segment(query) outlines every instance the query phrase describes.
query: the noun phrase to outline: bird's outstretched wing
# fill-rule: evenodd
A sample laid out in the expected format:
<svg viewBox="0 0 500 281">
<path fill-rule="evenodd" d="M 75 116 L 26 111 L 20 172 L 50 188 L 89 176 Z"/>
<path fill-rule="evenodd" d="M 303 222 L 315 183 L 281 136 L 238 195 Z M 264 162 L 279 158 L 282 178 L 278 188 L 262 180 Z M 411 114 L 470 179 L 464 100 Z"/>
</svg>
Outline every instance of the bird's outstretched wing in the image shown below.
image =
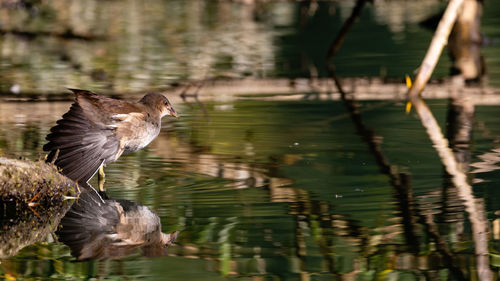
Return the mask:
<svg viewBox="0 0 500 281">
<path fill-rule="evenodd" d="M 99 194 L 91 187 L 84 190 L 61 221 L 60 226 L 57 232 L 60 241 L 64 243 L 70 247 L 72 255 L 79 260 L 84 260 L 102 256 L 104 248 L 115 240 L 116 232 L 113 227 L 119 222 L 121 215 L 114 200 L 103 200 Z"/>
<path fill-rule="evenodd" d="M 105 103 L 112 103 L 112 101 L 118 104 L 116 100 L 105 98 L 88 91 L 71 89 L 76 95 L 75 103 L 71 107 L 69 111 L 63 115 L 62 119 L 57 121 L 57 125 L 51 128 L 51 132 L 46 138 L 49 142 L 42 147 L 46 151 L 50 151 L 46 162 L 52 162 L 61 169 L 63 174 L 75 181 L 85 183 L 92 177 L 103 163 L 114 161 L 121 153 L 120 143 L 113 131 L 117 130 L 117 126 L 102 116 L 102 110 L 97 106 L 102 103 L 95 102 L 99 99 L 105 99 Z"/>
</svg>

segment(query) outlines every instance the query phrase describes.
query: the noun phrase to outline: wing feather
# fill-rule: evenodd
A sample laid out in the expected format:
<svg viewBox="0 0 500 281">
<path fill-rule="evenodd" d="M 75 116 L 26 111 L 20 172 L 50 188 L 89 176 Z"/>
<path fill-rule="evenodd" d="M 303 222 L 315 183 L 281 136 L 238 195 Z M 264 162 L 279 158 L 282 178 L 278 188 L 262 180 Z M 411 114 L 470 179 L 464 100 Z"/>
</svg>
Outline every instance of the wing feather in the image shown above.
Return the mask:
<svg viewBox="0 0 500 281">
<path fill-rule="evenodd" d="M 51 162 L 55 160 L 54 164 L 60 168 L 63 174 L 76 181 L 86 183 L 95 173 L 102 164 L 113 161 L 121 154 L 120 144 L 114 133 L 114 128 L 110 127 L 105 124 L 96 122 L 94 118 L 89 118 L 79 104 L 77 99 L 68 112 L 63 115 L 62 119 L 57 121 L 57 125 L 52 128 L 50 133 L 46 138 L 49 142 L 44 145 L 43 149 L 50 152 L 47 158 L 47 162 Z M 59 153 L 55 152 L 59 149 Z M 57 156 L 57 159 L 53 159 Z"/>
</svg>

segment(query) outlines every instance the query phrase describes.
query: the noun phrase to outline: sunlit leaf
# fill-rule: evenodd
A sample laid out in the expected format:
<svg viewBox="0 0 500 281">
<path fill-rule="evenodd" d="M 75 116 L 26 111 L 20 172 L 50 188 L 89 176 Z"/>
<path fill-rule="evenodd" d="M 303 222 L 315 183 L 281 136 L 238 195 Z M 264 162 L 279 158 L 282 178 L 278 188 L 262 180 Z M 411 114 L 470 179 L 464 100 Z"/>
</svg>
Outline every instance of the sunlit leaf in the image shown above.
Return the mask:
<svg viewBox="0 0 500 281">
<path fill-rule="evenodd" d="M 411 88 L 412 86 L 412 81 L 410 77 L 408 76 L 410 75 L 406 75 L 405 78 L 405 80 L 407 88 Z"/>
</svg>

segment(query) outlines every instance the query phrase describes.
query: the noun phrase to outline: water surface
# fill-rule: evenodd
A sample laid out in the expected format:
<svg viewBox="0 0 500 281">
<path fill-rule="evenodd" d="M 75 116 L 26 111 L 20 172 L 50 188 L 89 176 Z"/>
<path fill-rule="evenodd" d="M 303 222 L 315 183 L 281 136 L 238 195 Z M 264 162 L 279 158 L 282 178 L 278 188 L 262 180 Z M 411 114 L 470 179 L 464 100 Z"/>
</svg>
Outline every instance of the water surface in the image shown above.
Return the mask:
<svg viewBox="0 0 500 281">
<path fill-rule="evenodd" d="M 169 247 L 169 257 L 147 258 L 137 254 L 126 259 L 72 263 L 67 247 L 54 242 L 36 244 L 24 249 L 16 256 L 2 262 L 4 275 L 11 271 L 20 276 L 60 278 L 112 277 L 159 280 L 166 276 L 176 280 L 223 279 L 226 275 L 265 280 L 312 280 L 330 279 L 334 276 L 382 276 L 388 270 L 400 280 L 412 280 L 422 274 L 451 274 L 443 262 L 432 262 L 438 253 L 418 214 L 433 214 L 432 219 L 446 243 L 461 262 L 460 266 L 475 267 L 472 251 L 471 230 L 461 201 L 448 184 L 440 160 L 415 115 L 402 114 L 403 104 L 392 102 L 365 102 L 361 104 L 363 122 L 380 138 L 382 151 L 394 169 L 410 178 L 409 203 L 402 199 L 401 192 L 391 184 L 389 176 L 382 171 L 367 143 L 358 132 L 341 101 L 284 101 L 238 100 L 230 102 L 206 102 L 203 107 L 178 105 L 177 110 L 183 114 L 180 119 L 164 119 L 162 133 L 148 148 L 123 157 L 106 168 L 107 177 L 106 186 L 110 197 L 131 200 L 146 205 L 159 215 L 165 232 L 180 231 L 177 245 Z M 500 208 L 496 190 L 500 177 L 498 163 L 499 118 L 494 114 L 500 109 L 496 106 L 476 107 L 473 144 L 470 148 L 472 167 L 487 167 L 470 175 L 476 197 L 480 200 L 492 230 Z M 41 149 L 46 134 L 56 120 L 57 111 L 37 119 L 27 118 L 13 122 L 5 119 L 0 122 L 0 146 L 4 156 L 36 159 L 43 156 Z M 413 208 L 415 241 L 408 241 L 404 230 L 405 210 L 408 204 Z M 429 102 L 438 120 L 445 127 L 448 102 L 443 100 Z M 493 254 L 498 250 L 498 232 L 491 232 L 490 248 Z M 39 108 L 54 106 L 49 103 L 36 103 Z"/>
</svg>

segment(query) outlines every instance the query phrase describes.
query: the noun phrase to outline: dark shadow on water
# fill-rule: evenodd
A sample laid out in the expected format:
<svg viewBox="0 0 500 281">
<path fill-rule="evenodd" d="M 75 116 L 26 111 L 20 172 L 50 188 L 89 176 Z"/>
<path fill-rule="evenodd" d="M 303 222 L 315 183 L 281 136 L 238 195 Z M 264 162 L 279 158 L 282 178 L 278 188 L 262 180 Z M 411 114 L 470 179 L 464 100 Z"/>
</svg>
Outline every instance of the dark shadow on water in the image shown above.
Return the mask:
<svg viewBox="0 0 500 281">
<path fill-rule="evenodd" d="M 71 205 L 71 201 L 64 201 L 52 204 L 46 204 L 29 207 L 25 204 L 21 204 L 12 200 L 8 201 L 0 200 L 0 259 L 8 258 L 14 255 L 23 248 L 37 242 L 46 240 L 47 236 L 55 230 L 59 222 Z"/>
<path fill-rule="evenodd" d="M 108 198 L 105 193 L 98 194 L 95 190 L 89 189 L 83 192 L 61 221 L 61 226 L 57 233 L 59 240 L 70 247 L 72 255 L 79 261 L 97 259 L 118 258 L 133 254 L 137 249 L 141 249 L 143 255 L 150 257 L 162 256 L 166 254 L 166 248 L 174 242 L 179 232 L 167 234 L 161 232 L 160 218 L 148 208 L 135 202 L 119 199 L 115 200 Z"/>
</svg>

